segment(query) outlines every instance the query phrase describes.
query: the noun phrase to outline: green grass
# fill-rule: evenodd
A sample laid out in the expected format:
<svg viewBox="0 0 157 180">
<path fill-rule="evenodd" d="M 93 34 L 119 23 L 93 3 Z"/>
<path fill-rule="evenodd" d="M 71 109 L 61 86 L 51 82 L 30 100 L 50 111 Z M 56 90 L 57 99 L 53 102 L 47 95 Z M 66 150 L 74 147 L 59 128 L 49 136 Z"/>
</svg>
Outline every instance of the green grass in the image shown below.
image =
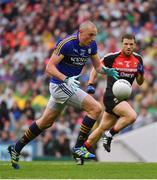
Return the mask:
<svg viewBox="0 0 157 180">
<path fill-rule="evenodd" d="M 61 161 L 55 162 L 57 161 L 42 161 L 24 162 L 20 162 L 21 168 L 20 170 L 15 170 L 11 167 L 9 162 L 6 162 L 0 161 L 0 178 L 7 179 L 7 178 L 14 179 L 30 179 L 37 179 L 41 178 L 46 179 L 157 179 L 157 163 L 110 163 L 90 162 L 86 162 L 84 166 L 77 165 L 76 166 L 74 162 L 68 161 L 70 162 Z"/>
</svg>

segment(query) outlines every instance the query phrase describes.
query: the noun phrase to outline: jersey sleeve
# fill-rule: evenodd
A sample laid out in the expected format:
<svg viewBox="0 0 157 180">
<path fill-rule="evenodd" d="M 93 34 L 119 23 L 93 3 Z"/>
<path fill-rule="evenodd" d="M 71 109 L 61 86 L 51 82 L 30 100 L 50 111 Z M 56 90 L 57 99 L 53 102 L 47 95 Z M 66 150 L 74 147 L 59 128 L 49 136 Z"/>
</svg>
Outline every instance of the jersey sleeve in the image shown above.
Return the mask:
<svg viewBox="0 0 157 180">
<path fill-rule="evenodd" d="M 66 55 L 67 51 L 68 53 L 69 46 L 69 42 L 65 41 L 59 41 L 61 42 L 57 43 L 56 48 L 55 46 L 54 53 L 57 55 L 61 55 L 59 54 Z"/>
<path fill-rule="evenodd" d="M 133 54 L 134 54 L 137 59 L 138 59 L 139 63 L 143 65 L 143 57 L 139 54 L 134 52 Z"/>
<path fill-rule="evenodd" d="M 142 56 L 138 56 L 140 57 L 137 59 L 139 59 L 139 63 L 143 65 L 143 61 Z"/>
<path fill-rule="evenodd" d="M 97 45 L 95 41 L 94 41 L 91 46 L 92 46 L 92 50 L 91 55 L 93 55 L 97 54 Z"/>
<path fill-rule="evenodd" d="M 114 60 L 112 55 L 111 54 L 107 54 L 107 55 L 103 57 L 101 61 L 102 61 L 103 64 L 107 67 L 112 68 L 113 60 Z"/>
</svg>

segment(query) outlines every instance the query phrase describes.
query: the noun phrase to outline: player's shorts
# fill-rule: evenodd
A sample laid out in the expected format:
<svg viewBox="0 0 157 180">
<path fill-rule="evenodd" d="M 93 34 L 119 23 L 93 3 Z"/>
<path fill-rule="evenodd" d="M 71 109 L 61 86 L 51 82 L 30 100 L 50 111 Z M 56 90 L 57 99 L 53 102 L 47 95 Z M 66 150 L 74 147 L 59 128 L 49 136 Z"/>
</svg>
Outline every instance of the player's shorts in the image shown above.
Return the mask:
<svg viewBox="0 0 157 180">
<path fill-rule="evenodd" d="M 48 108 L 57 110 L 61 110 L 67 105 L 69 105 L 77 108 L 81 108 L 82 103 L 85 98 L 88 94 L 79 88 L 77 90 L 75 93 L 73 93 L 69 86 L 68 87 L 65 83 L 59 84 L 50 83 L 49 87 L 50 95 L 51 93 L 47 106 Z"/>
<path fill-rule="evenodd" d="M 109 113 L 109 114 L 113 114 L 117 116 L 113 111 L 114 107 L 120 103 L 122 101 L 119 100 L 115 97 L 113 95 L 109 96 L 104 95 L 103 100 L 103 102 L 105 106 L 105 111 Z"/>
</svg>

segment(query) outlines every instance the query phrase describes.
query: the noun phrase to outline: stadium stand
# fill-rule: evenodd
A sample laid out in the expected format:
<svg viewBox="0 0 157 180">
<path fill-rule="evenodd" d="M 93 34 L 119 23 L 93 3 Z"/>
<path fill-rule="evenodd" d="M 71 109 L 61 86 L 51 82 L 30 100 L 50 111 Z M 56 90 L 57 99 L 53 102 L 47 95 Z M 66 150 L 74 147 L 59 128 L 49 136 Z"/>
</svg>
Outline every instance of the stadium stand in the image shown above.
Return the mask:
<svg viewBox="0 0 157 180">
<path fill-rule="evenodd" d="M 114 0 L 110 1 L 106 0 L 81 0 L 77 1 L 73 0 L 26 0 L 13 1 L 11 0 L 0 0 L 0 80 L 0 144 L 5 145 L 10 142 L 14 142 L 35 118 L 39 117 L 44 108 L 49 96 L 48 89 L 48 84 L 49 78 L 44 74 L 45 66 L 52 52 L 56 42 L 61 38 L 75 31 L 81 22 L 88 19 L 92 20 L 97 26 L 99 31 L 97 37 L 98 46 L 100 57 L 109 52 L 118 51 L 120 46 L 119 41 L 119 37 L 125 32 L 131 32 L 135 34 L 137 39 L 137 52 L 143 55 L 145 68 L 145 74 L 146 80 L 143 86 L 139 88 L 135 83 L 133 87 L 133 92 L 130 102 L 139 115 L 134 125 L 121 132 L 124 133 L 157 121 L 157 42 L 157 0 L 151 0 L 147 1 L 141 0 Z M 77 111 L 72 107 L 68 107 L 53 127 L 49 128 L 48 130 L 35 140 L 40 150 L 34 152 L 33 156 L 47 156 L 51 155 L 60 158 L 63 156 L 70 156 L 70 148 L 74 145 L 78 132 L 80 123 L 85 115 L 84 112 Z M 100 76 L 95 97 L 102 103 L 102 93 L 105 87 L 105 83 Z M 86 89 L 86 83 L 91 65 L 89 62 L 88 68 L 85 69 L 81 79 L 82 88 Z M 67 149 L 62 151 L 62 146 Z M 62 144 L 66 143 L 66 147 Z"/>
</svg>

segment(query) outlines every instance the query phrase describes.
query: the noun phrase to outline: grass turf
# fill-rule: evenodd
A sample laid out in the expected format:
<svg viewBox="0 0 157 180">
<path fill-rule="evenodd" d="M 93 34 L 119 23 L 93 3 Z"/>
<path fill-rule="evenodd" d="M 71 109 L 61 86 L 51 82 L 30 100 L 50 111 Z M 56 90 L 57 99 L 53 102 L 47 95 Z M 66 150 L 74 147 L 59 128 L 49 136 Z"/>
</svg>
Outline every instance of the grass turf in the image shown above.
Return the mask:
<svg viewBox="0 0 157 180">
<path fill-rule="evenodd" d="M 77 165 L 76 166 L 74 162 L 50 161 L 42 161 L 24 162 L 20 162 L 21 168 L 20 170 L 15 170 L 11 167 L 9 162 L 6 162 L 0 161 L 0 178 L 3 179 L 40 179 L 94 179 L 157 179 L 157 163 L 113 163 L 91 162 L 86 162 L 84 166 Z"/>
</svg>

